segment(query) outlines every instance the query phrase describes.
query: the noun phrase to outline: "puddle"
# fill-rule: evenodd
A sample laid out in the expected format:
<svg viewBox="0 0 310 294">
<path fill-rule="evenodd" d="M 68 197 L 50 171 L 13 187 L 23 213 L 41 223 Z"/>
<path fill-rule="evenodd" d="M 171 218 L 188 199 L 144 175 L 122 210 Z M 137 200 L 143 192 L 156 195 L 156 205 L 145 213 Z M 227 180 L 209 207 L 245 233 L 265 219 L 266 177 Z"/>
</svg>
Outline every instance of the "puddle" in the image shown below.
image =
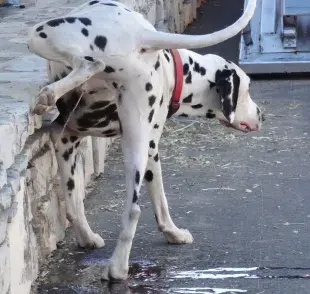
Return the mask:
<svg viewBox="0 0 310 294">
<path fill-rule="evenodd" d="M 172 271 L 168 274 L 169 278 L 173 280 L 184 279 L 192 279 L 196 280 L 201 279 L 205 279 L 216 280 L 244 278 L 247 279 L 310 279 L 310 268 L 299 268 L 277 267 L 251 267 L 249 268 L 218 268 L 202 270 L 180 271 Z"/>
<path fill-rule="evenodd" d="M 222 294 L 227 293 L 225 294 L 231 293 L 229 294 L 238 293 L 246 293 L 247 291 L 248 290 L 234 289 L 215 288 L 202 287 L 204 288 L 174 288 L 168 293 L 185 294 Z"/>
</svg>

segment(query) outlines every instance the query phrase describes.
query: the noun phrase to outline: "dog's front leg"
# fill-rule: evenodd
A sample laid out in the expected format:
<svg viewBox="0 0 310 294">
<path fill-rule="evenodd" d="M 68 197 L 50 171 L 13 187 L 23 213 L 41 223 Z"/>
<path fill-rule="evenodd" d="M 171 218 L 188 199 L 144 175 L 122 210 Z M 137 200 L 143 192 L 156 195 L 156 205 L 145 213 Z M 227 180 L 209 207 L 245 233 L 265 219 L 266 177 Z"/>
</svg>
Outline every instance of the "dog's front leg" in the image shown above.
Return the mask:
<svg viewBox="0 0 310 294">
<path fill-rule="evenodd" d="M 83 200 L 85 196 L 85 189 L 84 182 L 80 180 L 84 176 L 81 175 L 82 171 L 78 169 L 76 157 L 80 142 L 82 138 L 73 133 L 67 129 L 64 132 L 61 137 L 59 137 L 61 132 L 62 127 L 54 122 L 51 128 L 51 136 L 55 147 L 60 176 L 62 185 L 62 189 L 65 197 L 67 219 L 71 222 L 74 230 L 78 244 L 82 247 L 93 248 L 99 248 L 104 246 L 104 240 L 97 234 L 92 231 L 87 221 L 84 210 Z"/>
<path fill-rule="evenodd" d="M 157 122 L 161 122 L 152 130 L 150 143 L 148 152 L 149 156 L 145 174 L 145 178 L 147 185 L 148 193 L 152 203 L 159 231 L 163 232 L 164 235 L 169 243 L 174 244 L 178 244 L 193 243 L 193 238 L 189 231 L 185 229 L 180 229 L 176 226 L 171 218 L 169 211 L 168 204 L 165 194 L 163 185 L 161 165 L 159 156 L 158 147 L 159 140 L 161 135 L 164 123 L 163 119 L 161 119 L 163 113 L 160 113 L 156 119 Z"/>
<path fill-rule="evenodd" d="M 85 82 L 94 75 L 103 71 L 105 67 L 104 63 L 100 60 L 94 59 L 91 61 L 76 57 L 72 57 L 72 62 L 71 62 L 73 69 L 70 74 L 56 82 L 42 88 L 38 94 L 37 99 L 36 105 L 33 110 L 34 113 L 40 115 L 49 110 L 53 106 L 54 106 L 57 100 L 65 94 L 75 88 L 79 86 Z"/>
</svg>

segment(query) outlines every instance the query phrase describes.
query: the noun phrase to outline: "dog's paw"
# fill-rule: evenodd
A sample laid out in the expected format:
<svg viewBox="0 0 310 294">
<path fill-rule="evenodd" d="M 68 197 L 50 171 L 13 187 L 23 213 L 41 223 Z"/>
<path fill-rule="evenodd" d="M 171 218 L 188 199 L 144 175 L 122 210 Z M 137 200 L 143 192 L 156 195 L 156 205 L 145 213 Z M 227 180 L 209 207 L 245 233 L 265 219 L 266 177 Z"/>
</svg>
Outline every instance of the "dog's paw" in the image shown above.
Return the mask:
<svg viewBox="0 0 310 294">
<path fill-rule="evenodd" d="M 94 249 L 101 248 L 105 246 L 105 243 L 103 239 L 99 234 L 93 233 L 91 234 L 93 235 L 88 236 L 85 238 L 78 238 L 77 242 L 80 247 L 85 248 Z"/>
<path fill-rule="evenodd" d="M 33 110 L 34 113 L 40 115 L 44 114 L 43 113 L 48 111 L 55 103 L 55 94 L 53 90 L 48 86 L 46 86 L 42 88 L 38 94 L 36 105 Z"/>
<path fill-rule="evenodd" d="M 117 281 L 126 280 L 128 276 L 128 266 L 120 265 L 122 264 L 116 264 L 112 262 L 114 261 L 110 261 L 106 268 L 105 268 L 103 273 L 102 276 L 102 280 L 111 281 Z"/>
<path fill-rule="evenodd" d="M 188 230 L 184 229 L 178 229 L 176 230 L 163 232 L 169 244 L 190 244 L 193 242 L 193 238 L 191 234 Z"/>
</svg>

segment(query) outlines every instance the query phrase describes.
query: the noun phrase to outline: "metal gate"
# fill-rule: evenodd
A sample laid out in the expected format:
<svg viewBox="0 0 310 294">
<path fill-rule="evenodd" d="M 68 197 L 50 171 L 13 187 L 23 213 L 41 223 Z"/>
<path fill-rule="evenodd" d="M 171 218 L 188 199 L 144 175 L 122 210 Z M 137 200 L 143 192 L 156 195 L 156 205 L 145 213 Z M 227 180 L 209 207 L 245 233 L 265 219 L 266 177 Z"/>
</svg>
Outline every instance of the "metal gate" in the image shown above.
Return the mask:
<svg viewBox="0 0 310 294">
<path fill-rule="evenodd" d="M 283 73 L 295 73 L 310 72 L 310 0 L 258 0 L 256 11 L 250 23 L 244 31 L 241 38 L 240 49 L 239 64 L 248 74 Z M 245 0 L 245 5 L 249 1 Z"/>
</svg>

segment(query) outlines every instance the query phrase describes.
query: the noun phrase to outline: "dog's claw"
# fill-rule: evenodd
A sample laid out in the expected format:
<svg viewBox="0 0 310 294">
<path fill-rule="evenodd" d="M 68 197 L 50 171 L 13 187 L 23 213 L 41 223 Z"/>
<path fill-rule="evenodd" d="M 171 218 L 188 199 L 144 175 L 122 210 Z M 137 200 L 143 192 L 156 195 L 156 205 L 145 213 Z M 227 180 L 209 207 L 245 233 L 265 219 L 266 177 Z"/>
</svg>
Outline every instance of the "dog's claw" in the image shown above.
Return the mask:
<svg viewBox="0 0 310 294">
<path fill-rule="evenodd" d="M 193 238 L 191 234 L 188 230 L 184 229 L 179 229 L 176 231 L 170 231 L 164 232 L 164 234 L 169 244 L 189 244 L 193 243 Z"/>
<path fill-rule="evenodd" d="M 55 103 L 55 95 L 54 91 L 47 86 L 45 87 L 43 87 L 38 94 L 36 105 L 34 108 L 33 112 L 38 115 L 41 115 L 51 109 L 51 108 Z"/>
<path fill-rule="evenodd" d="M 101 279 L 107 281 L 115 281 L 113 282 L 119 281 L 126 280 L 128 276 L 128 268 L 120 266 L 116 266 L 110 261 L 106 268 L 105 268 L 103 273 Z"/>
<path fill-rule="evenodd" d="M 83 248 L 87 248 L 94 249 L 101 248 L 105 246 L 105 242 L 104 241 L 99 234 L 93 233 L 91 237 L 88 238 L 88 240 L 83 240 L 83 241 L 78 239 L 78 245 Z"/>
</svg>

